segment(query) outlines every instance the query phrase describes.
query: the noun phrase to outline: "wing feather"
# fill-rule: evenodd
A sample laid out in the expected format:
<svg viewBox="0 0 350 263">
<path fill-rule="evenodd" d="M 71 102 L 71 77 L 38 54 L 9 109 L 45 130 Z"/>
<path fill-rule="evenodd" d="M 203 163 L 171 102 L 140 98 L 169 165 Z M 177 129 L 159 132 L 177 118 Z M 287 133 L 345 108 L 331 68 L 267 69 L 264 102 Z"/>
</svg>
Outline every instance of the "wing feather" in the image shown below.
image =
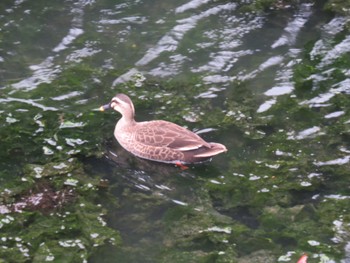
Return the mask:
<svg viewBox="0 0 350 263">
<path fill-rule="evenodd" d="M 134 132 L 133 137 L 137 142 L 150 146 L 167 147 L 178 150 L 183 151 L 188 151 L 195 150 L 202 147 L 209 147 L 211 146 L 200 137 L 196 134 L 182 127 L 170 122 L 164 121 L 152 121 L 148 122 L 139 123 L 139 128 Z"/>
</svg>

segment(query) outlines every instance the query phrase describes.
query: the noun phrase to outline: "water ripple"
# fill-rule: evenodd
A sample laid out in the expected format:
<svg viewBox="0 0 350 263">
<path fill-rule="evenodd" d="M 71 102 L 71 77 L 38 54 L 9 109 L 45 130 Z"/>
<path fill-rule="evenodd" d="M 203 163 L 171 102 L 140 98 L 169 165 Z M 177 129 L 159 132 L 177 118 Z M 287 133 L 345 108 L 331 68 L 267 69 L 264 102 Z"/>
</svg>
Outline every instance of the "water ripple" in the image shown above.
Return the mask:
<svg viewBox="0 0 350 263">
<path fill-rule="evenodd" d="M 39 64 L 32 65 L 29 67 L 33 72 L 31 76 L 11 85 L 16 89 L 22 89 L 28 91 L 35 89 L 39 85 L 43 83 L 50 83 L 62 70 L 62 66 L 54 62 L 59 56 L 61 51 L 66 50 L 78 37 L 84 33 L 83 26 L 83 21 L 84 9 L 86 5 L 90 5 L 95 1 L 85 0 L 81 0 L 73 4 L 75 5 L 71 10 L 71 14 L 73 15 L 72 22 L 71 21 L 72 27 L 68 30 L 68 34 L 62 38 L 62 39 L 56 46 L 52 51 L 55 55 L 50 55 Z"/>
<path fill-rule="evenodd" d="M 205 4 L 211 1 L 209 0 L 193 0 L 189 2 L 180 6 L 175 9 L 175 13 L 181 13 L 187 11 L 191 9 L 194 9 L 200 7 L 200 6 Z"/>
<path fill-rule="evenodd" d="M 28 99 L 24 99 L 14 98 L 8 97 L 10 98 L 2 99 L 0 97 L 0 103 L 13 102 L 19 102 L 31 105 L 32 106 L 37 107 L 45 111 L 58 111 L 58 109 L 54 107 L 48 107 L 34 101 L 35 100 Z"/>
<path fill-rule="evenodd" d="M 335 111 L 337 112 L 333 112 L 328 114 L 324 116 L 326 119 L 335 118 L 343 115 L 346 113 L 343 111 Z"/>
<path fill-rule="evenodd" d="M 314 126 L 312 127 L 301 131 L 295 135 L 292 133 L 289 134 L 288 139 L 291 140 L 301 140 L 309 138 L 313 138 L 317 136 L 325 134 L 321 131 L 321 128 L 317 126 Z"/>
<path fill-rule="evenodd" d="M 330 48 L 330 40 L 333 36 L 337 34 L 343 30 L 348 20 L 344 17 L 335 17 L 327 24 L 322 27 L 323 31 L 324 38 L 318 40 L 315 44 L 310 54 L 311 59 L 314 60 L 317 56 L 324 55 L 325 55 Z"/>
<path fill-rule="evenodd" d="M 313 163 L 317 166 L 335 165 L 341 165 L 349 163 L 350 159 L 350 155 L 340 158 L 335 159 L 323 162 L 321 161 Z"/>
<path fill-rule="evenodd" d="M 224 10 L 231 10 L 235 9 L 236 5 L 234 4 L 227 4 L 223 5 L 219 5 L 209 9 L 197 15 L 192 16 L 187 18 L 181 19 L 177 21 L 179 23 L 172 30 L 159 40 L 157 44 L 146 52 L 146 54 L 134 65 L 139 66 L 145 65 L 147 64 L 156 58 L 162 53 L 166 51 L 173 51 L 176 49 L 179 42 L 187 32 L 195 27 L 199 21 L 208 17 L 212 15 L 218 14 L 220 12 Z"/>
<path fill-rule="evenodd" d="M 145 52 L 144 56 L 135 63 L 136 67 L 142 67 L 147 65 L 151 62 L 160 57 L 161 54 L 168 52 L 172 53 L 177 50 L 179 43 L 189 31 L 197 26 L 198 22 L 209 17 L 209 16 L 216 15 L 223 11 L 233 10 L 236 8 L 236 4 L 230 3 L 229 4 L 219 5 L 216 6 L 204 11 L 197 15 L 193 15 L 189 17 L 177 20 L 177 24 L 171 29 L 152 47 Z M 170 66 L 162 62 L 154 69 L 150 71 L 152 75 L 157 75 L 166 76 L 174 74 L 174 69 L 176 73 L 176 69 L 186 60 L 184 56 L 175 56 L 171 55 L 169 59 L 173 62 Z M 134 68 L 119 77 L 113 82 L 113 86 L 125 80 L 131 75 L 130 72 L 137 72 L 138 70 Z"/>
<path fill-rule="evenodd" d="M 120 19 L 103 19 L 99 21 L 100 24 L 104 25 L 108 25 L 125 24 L 142 24 L 148 22 L 148 20 L 146 17 L 138 16 L 132 16 L 128 17 L 124 17 Z"/>
<path fill-rule="evenodd" d="M 307 104 L 311 107 L 323 107 L 331 105 L 332 104 L 325 104 L 325 102 L 327 102 L 337 94 L 344 92 L 349 93 L 350 91 L 350 78 L 348 78 L 340 82 L 330 89 L 328 92 L 317 95 L 316 97 L 309 100 L 304 101 L 299 104 L 303 105 Z"/>
<path fill-rule="evenodd" d="M 328 65 L 332 63 L 338 58 L 342 56 L 343 54 L 348 53 L 350 52 L 350 36 L 347 36 L 345 39 L 338 44 L 334 46 L 335 47 L 328 51 L 327 52 L 319 65 L 320 69 L 321 68 Z"/>
<path fill-rule="evenodd" d="M 44 60 L 44 61 L 39 64 L 30 66 L 30 68 L 33 72 L 32 76 L 31 76 L 16 83 L 12 84 L 12 86 L 16 89 L 25 89 L 25 91 L 29 91 L 36 88 L 39 85 L 43 83 L 49 83 L 61 72 L 61 68 L 60 66 L 53 63 L 54 57 L 50 56 Z"/>
<path fill-rule="evenodd" d="M 69 31 L 68 35 L 64 37 L 60 43 L 52 50 L 55 52 L 59 52 L 63 50 L 68 48 L 67 46 L 69 45 L 82 34 L 83 34 L 84 31 L 82 29 L 78 28 L 71 28 Z"/>
<path fill-rule="evenodd" d="M 230 75 L 228 76 L 222 75 L 222 73 L 231 71 L 237 63 L 239 61 L 243 58 L 254 54 L 257 51 L 249 49 L 244 49 L 241 47 L 243 43 L 243 37 L 255 29 L 262 27 L 263 17 L 255 17 L 250 20 L 246 18 L 229 17 L 225 18 L 225 25 L 224 29 L 216 30 L 211 30 L 204 33 L 206 37 L 212 41 L 210 42 L 205 42 L 197 44 L 198 47 L 202 49 L 206 49 L 211 46 L 217 46 L 219 50 L 215 50 L 209 53 L 209 61 L 206 61 L 204 65 L 196 67 L 192 67 L 191 71 L 195 73 L 208 71 L 217 74 L 213 74 L 205 77 L 205 82 L 210 83 L 217 83 L 231 81 L 242 78 Z M 257 73 L 255 70 L 254 75 Z"/>
<path fill-rule="evenodd" d="M 90 57 L 102 51 L 101 49 L 95 49 L 92 47 L 90 47 L 90 43 L 86 43 L 84 48 L 76 50 L 75 50 L 70 54 L 68 55 L 66 59 L 66 63 L 73 62 L 78 63 L 82 61 L 84 59 L 82 58 Z"/>
<path fill-rule="evenodd" d="M 82 94 L 82 92 L 76 91 L 71 91 L 73 92 L 69 92 L 69 93 L 54 97 L 51 98 L 52 100 L 59 101 L 65 100 L 78 96 Z"/>
<path fill-rule="evenodd" d="M 284 30 L 285 31 L 283 35 L 277 40 L 273 43 L 271 47 L 274 48 L 279 47 L 285 45 L 291 45 L 295 43 L 298 34 L 304 25 L 308 20 L 312 13 L 311 6 L 312 8 L 312 4 L 303 4 L 302 3 L 301 8 L 297 14 L 296 15 L 295 19 L 288 23 L 288 24 Z"/>
</svg>

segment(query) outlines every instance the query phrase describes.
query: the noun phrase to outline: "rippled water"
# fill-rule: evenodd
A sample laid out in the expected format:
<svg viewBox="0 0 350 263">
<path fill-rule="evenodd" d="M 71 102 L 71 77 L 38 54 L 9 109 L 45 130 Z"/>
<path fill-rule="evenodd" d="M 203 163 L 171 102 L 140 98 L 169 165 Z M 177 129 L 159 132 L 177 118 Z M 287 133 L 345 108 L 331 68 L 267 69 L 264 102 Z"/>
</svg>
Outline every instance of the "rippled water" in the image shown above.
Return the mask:
<svg viewBox="0 0 350 263">
<path fill-rule="evenodd" d="M 21 175 L 24 165 L 63 160 L 78 155 L 87 174 L 92 178 L 109 179 L 109 191 L 120 204 L 107 208 L 107 225 L 120 231 L 124 243 L 121 248 L 103 247 L 92 256 L 91 262 L 112 262 L 116 258 L 125 262 L 162 262 L 174 255 L 166 251 L 173 249 L 183 255 L 221 251 L 216 258 L 230 253 L 244 262 L 257 262 L 257 252 L 264 252 L 264 260 L 272 258 L 281 262 L 293 262 L 305 252 L 316 262 L 349 262 L 349 205 L 336 203 L 349 198 L 347 173 L 350 159 L 349 131 L 350 120 L 349 105 L 350 83 L 346 57 L 350 51 L 350 36 L 344 33 L 348 19 L 342 16 L 332 16 L 322 10 L 320 4 L 303 3 L 296 8 L 287 7 L 264 14 L 241 13 L 239 4 L 231 1 L 124 1 L 92 0 L 70 1 L 18 1 L 0 3 L 0 95 L 1 137 L 7 148 L 1 151 L 3 175 L 0 181 L 4 184 Z M 217 157 L 210 163 L 183 171 L 175 167 L 139 160 L 130 156 L 111 137 L 116 114 L 99 114 L 96 110 L 100 104 L 107 102 L 117 92 L 127 93 L 134 99 L 138 120 L 162 118 L 177 122 L 199 133 L 206 139 L 224 143 L 230 151 Z M 165 219 L 181 208 L 189 210 L 188 215 L 177 219 L 188 224 L 201 235 L 191 239 L 193 232 Z M 276 221 L 290 220 L 285 211 L 292 214 L 291 228 L 275 227 L 286 235 L 277 236 L 271 215 L 284 214 Z M 328 202 L 342 208 L 329 211 L 330 219 L 322 219 L 328 208 L 321 205 Z M 234 227 L 241 224 L 247 239 L 235 240 L 240 234 Z M 309 234 L 303 227 L 305 216 L 311 222 Z M 327 234 L 322 235 L 315 230 L 328 224 Z M 204 233 L 212 233 L 224 235 L 206 240 Z M 199 213 L 198 226 L 190 219 Z M 174 256 L 174 262 L 191 262 Z M 126 81 L 134 83 L 134 88 L 125 86 Z M 299 207 L 303 212 L 293 214 Z M 98 157 L 97 150 L 105 157 Z"/>
</svg>

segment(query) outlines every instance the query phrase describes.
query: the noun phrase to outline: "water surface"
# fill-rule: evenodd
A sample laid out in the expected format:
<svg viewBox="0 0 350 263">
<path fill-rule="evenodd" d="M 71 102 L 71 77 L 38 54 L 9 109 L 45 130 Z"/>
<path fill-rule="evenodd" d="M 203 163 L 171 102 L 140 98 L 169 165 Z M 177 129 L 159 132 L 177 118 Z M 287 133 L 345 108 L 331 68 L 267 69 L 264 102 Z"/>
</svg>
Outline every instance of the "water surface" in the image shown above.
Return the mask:
<svg viewBox="0 0 350 263">
<path fill-rule="evenodd" d="M 266 13 L 243 13 L 240 4 L 230 1 L 118 1 L 22 1 L 0 3 L 0 65 L 1 171 L 1 207 L 19 203 L 20 197 L 52 188 L 55 197 L 74 192 L 74 198 L 68 199 L 48 214 L 28 208 L 21 213 L 2 211 L 0 227 L 4 230 L 1 235 L 2 259 L 44 261 L 73 262 L 77 260 L 93 262 L 279 262 L 295 262 L 306 252 L 310 262 L 349 262 L 349 164 L 350 156 L 349 133 L 350 128 L 349 97 L 349 37 L 346 17 L 325 12 L 322 4 L 301 3 L 297 6 L 280 6 Z M 204 139 L 225 144 L 229 151 L 214 158 L 211 162 L 184 170 L 172 166 L 136 159 L 119 147 L 112 134 L 118 113 L 99 113 L 96 109 L 120 92 L 128 94 L 134 101 L 138 120 L 164 119 L 175 122 L 199 133 Z M 40 219 L 56 231 L 50 234 L 47 229 L 34 237 L 31 231 Z M 29 230 L 16 229 L 16 222 L 24 221 Z M 112 240 L 119 232 L 122 242 Z M 82 226 L 70 225 L 76 219 Z M 85 222 L 91 214 L 91 221 Z"/>
</svg>

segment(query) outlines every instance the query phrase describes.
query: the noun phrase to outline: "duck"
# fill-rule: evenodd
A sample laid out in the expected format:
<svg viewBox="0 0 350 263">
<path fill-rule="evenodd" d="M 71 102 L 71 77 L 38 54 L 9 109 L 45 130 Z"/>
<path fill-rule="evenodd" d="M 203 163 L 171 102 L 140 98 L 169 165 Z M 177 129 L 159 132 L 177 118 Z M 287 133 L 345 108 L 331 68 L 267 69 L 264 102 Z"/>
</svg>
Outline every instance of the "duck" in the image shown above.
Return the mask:
<svg viewBox="0 0 350 263">
<path fill-rule="evenodd" d="M 121 93 L 114 96 L 109 103 L 100 107 L 100 111 L 104 111 L 112 109 L 120 113 L 121 117 L 117 123 L 114 130 L 114 136 L 120 145 L 127 151 L 140 158 L 163 163 L 182 164 L 188 164 L 199 163 L 210 160 L 214 156 L 227 151 L 227 149 L 223 144 L 212 142 L 207 142 L 195 133 L 174 123 L 163 120 L 155 120 L 139 122 L 135 121 L 135 110 L 133 102 L 127 95 Z"/>
</svg>

